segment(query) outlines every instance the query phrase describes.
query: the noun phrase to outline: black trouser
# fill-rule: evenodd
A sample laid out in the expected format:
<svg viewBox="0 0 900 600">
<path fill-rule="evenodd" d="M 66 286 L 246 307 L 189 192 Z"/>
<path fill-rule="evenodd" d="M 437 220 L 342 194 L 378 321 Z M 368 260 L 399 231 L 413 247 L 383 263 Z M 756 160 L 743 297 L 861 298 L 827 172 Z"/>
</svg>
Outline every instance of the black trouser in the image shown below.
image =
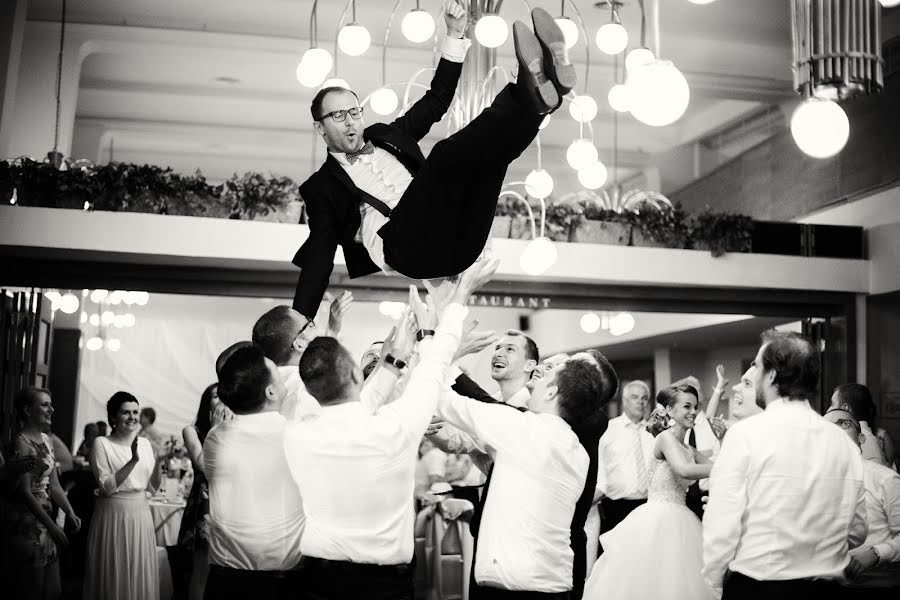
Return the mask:
<svg viewBox="0 0 900 600">
<path fill-rule="evenodd" d="M 405 276 L 417 279 L 430 279 L 457 274 L 469 267 L 480 255 L 487 241 L 492 224 L 498 198 L 508 167 L 533 141 L 543 118 L 516 97 L 515 84 L 508 84 L 486 109 L 468 125 L 448 138 L 437 143 L 392 212 L 389 222 L 378 232 L 384 241 L 385 260 L 388 265 Z"/>
<path fill-rule="evenodd" d="M 613 499 L 605 498 L 601 501 L 599 508 L 601 517 L 601 535 L 611 530 L 620 523 L 635 509 L 639 506 L 646 503 L 646 499 L 635 500 L 621 499 L 617 500 Z M 602 544 L 598 549 L 599 554 L 603 553 Z"/>
<path fill-rule="evenodd" d="M 255 571 L 234 569 L 211 564 L 204 594 L 204 600 L 213 600 L 230 599 L 241 600 L 271 598 L 276 599 L 280 598 L 284 599 L 302 597 L 306 587 L 305 570 L 301 569 L 289 571 Z"/>
<path fill-rule="evenodd" d="M 806 579 L 771 581 L 759 581 L 736 572 L 732 572 L 724 581 L 722 600 L 758 600 L 762 598 L 766 600 L 792 600 L 821 598 L 825 599 L 838 598 L 867 598 L 862 595 L 857 596 L 855 590 L 851 591 L 832 580 L 820 580 Z"/>
<path fill-rule="evenodd" d="M 529 591 L 514 591 L 497 588 L 476 585 L 470 588 L 469 600 L 569 600 L 570 596 L 569 592 L 548 593 Z"/>
<path fill-rule="evenodd" d="M 306 558 L 304 564 L 308 593 L 306 597 L 311 600 L 414 600 L 414 563 L 398 565 L 382 565 L 366 564 L 311 558 Z"/>
</svg>

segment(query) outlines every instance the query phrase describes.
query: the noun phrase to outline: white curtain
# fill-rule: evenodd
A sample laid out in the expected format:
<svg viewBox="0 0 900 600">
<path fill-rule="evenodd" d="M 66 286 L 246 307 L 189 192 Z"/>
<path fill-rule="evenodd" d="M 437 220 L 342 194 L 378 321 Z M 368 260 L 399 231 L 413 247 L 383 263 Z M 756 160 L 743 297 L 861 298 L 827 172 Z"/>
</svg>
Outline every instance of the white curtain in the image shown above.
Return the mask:
<svg viewBox="0 0 900 600">
<path fill-rule="evenodd" d="M 175 436 L 181 442 L 181 429 L 194 421 L 202 391 L 215 380 L 215 360 L 222 351 L 235 342 L 249 338 L 252 325 L 243 320 L 231 322 L 214 322 L 201 320 L 143 317 L 131 328 L 109 328 L 108 335 L 121 339 L 121 349 L 115 352 L 104 349 L 92 352 L 82 347 L 78 402 L 76 414 L 76 448 L 82 438 L 85 423 L 107 419 L 106 403 L 112 394 L 120 390 L 129 392 L 137 398 L 141 407 L 153 407 L 157 414 L 156 427 L 162 433 Z M 92 332 L 86 332 L 84 340 L 88 339 Z"/>
</svg>

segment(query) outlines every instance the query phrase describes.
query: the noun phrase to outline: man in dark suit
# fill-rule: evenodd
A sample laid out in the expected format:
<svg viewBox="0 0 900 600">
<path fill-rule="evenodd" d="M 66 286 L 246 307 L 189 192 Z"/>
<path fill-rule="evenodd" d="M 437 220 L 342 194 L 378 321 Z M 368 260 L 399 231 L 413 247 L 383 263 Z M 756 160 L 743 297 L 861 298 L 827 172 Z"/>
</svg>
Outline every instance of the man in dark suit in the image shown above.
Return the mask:
<svg viewBox="0 0 900 600">
<path fill-rule="evenodd" d="M 513 29 L 519 71 L 517 83 L 507 85 L 490 105 L 466 127 L 435 145 L 427 160 L 417 144 L 446 113 L 453 98 L 469 41 L 462 38 L 467 22 L 467 14 L 455 0 L 448 2 L 445 17 L 448 36 L 429 91 L 400 118 L 389 124 L 375 124 L 364 129 L 363 112 L 356 94 L 343 88 L 324 88 L 314 98 L 311 108 L 315 129 L 328 146 L 328 156 L 323 166 L 299 187 L 306 206 L 311 234 L 292 260 L 301 269 L 293 308 L 311 320 L 328 285 L 336 249 L 341 245 L 351 279 L 383 270 L 416 279 L 434 279 L 456 275 L 472 264 L 482 251 L 487 240 L 501 186 L 509 164 L 533 141 L 544 115 L 558 109 L 562 96 L 574 87 L 576 79 L 573 66 L 568 62 L 563 35 L 549 14 L 540 8 L 531 12 L 535 33 L 518 20 Z"/>
</svg>

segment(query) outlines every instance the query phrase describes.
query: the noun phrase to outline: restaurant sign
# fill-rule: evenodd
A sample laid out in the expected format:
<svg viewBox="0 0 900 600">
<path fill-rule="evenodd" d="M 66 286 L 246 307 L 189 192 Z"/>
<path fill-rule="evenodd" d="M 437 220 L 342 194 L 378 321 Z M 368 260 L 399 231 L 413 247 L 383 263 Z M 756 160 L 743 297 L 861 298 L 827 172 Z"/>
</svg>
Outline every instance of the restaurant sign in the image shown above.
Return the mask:
<svg viewBox="0 0 900 600">
<path fill-rule="evenodd" d="M 529 309 L 547 309 L 550 305 L 550 297 L 524 296 L 499 295 L 477 294 L 472 294 L 469 300 L 469 306 Z"/>
</svg>

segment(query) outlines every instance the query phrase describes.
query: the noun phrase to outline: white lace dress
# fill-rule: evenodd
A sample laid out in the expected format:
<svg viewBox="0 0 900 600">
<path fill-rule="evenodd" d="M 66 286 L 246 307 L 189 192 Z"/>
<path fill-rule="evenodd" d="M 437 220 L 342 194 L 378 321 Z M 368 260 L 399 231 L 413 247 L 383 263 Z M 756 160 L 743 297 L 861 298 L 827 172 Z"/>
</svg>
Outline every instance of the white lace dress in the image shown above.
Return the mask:
<svg viewBox="0 0 900 600">
<path fill-rule="evenodd" d="M 672 470 L 667 462 L 653 457 L 649 466 L 650 481 L 648 491 L 648 502 L 634 510 L 616 528 L 599 537 L 604 553 L 595 563 L 586 583 L 583 599 L 588 600 L 705 600 L 715 597 L 701 576 L 702 560 L 702 540 L 701 523 L 685 504 L 685 494 L 692 481 L 680 478 Z M 684 452 L 693 460 L 691 451 L 685 447 Z"/>
</svg>

